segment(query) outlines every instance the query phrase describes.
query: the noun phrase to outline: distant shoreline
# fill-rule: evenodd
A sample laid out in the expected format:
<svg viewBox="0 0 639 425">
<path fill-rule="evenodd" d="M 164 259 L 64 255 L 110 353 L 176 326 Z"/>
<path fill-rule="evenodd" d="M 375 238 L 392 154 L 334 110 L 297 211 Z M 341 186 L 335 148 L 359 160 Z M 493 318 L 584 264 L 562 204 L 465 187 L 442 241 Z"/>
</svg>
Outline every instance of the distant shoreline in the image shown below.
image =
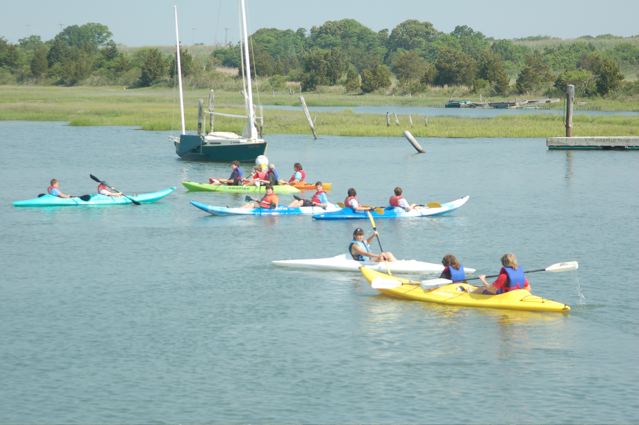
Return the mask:
<svg viewBox="0 0 639 425">
<path fill-rule="evenodd" d="M 466 138 L 541 138 L 564 135 L 563 115 L 559 114 L 532 114 L 502 115 L 490 118 L 476 118 L 412 115 L 412 128 L 407 115 L 399 115 L 400 126 L 395 124 L 391 106 L 442 107 L 448 99 L 448 93 L 407 97 L 374 95 L 358 96 L 327 93 L 303 93 L 309 106 L 388 106 L 391 113 L 391 126 L 386 126 L 386 117 L 379 114 L 357 113 L 347 110 L 313 113 L 319 135 L 399 137 L 404 130 L 409 130 L 417 137 Z M 80 87 L 0 86 L 0 120 L 41 121 L 61 121 L 77 126 L 134 126 L 144 130 L 167 131 L 179 131 L 179 112 L 176 89 L 158 88 L 127 90 L 121 87 Z M 264 109 L 266 134 L 311 134 L 302 112 L 287 107 L 299 105 L 299 94 L 261 94 L 261 103 L 276 106 Z M 594 115 L 577 115 L 574 119 L 575 136 L 639 136 L 639 116 Z M 197 127 L 197 100 L 208 96 L 208 90 L 187 90 L 185 96 L 187 131 L 194 132 Z M 218 108 L 225 111 L 242 114 L 241 98 L 237 92 L 216 91 L 216 103 Z M 588 102 L 595 110 L 626 111 L 639 111 L 639 103 L 616 100 L 598 99 Z M 217 129 L 242 132 L 243 122 L 219 116 L 215 124 Z M 287 110 L 276 109 L 277 105 L 286 106 Z"/>
</svg>

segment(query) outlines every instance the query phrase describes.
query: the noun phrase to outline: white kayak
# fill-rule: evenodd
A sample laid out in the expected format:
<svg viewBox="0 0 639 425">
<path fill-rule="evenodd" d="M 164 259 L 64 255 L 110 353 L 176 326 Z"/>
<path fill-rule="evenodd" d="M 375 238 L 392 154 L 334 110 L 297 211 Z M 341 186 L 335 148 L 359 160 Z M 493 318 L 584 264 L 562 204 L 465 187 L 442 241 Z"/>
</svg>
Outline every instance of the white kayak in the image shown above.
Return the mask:
<svg viewBox="0 0 639 425">
<path fill-rule="evenodd" d="M 385 262 L 379 263 L 366 261 L 360 262 L 355 260 L 348 254 L 342 254 L 334 257 L 311 259 L 277 260 L 271 262 L 276 266 L 300 269 L 332 271 L 347 271 L 358 272 L 360 267 L 365 266 L 373 270 L 387 272 L 389 269 L 391 273 L 441 273 L 443 270 L 443 265 L 414 260 L 399 260 L 391 262 Z M 465 267 L 466 273 L 473 273 L 475 269 Z"/>
</svg>

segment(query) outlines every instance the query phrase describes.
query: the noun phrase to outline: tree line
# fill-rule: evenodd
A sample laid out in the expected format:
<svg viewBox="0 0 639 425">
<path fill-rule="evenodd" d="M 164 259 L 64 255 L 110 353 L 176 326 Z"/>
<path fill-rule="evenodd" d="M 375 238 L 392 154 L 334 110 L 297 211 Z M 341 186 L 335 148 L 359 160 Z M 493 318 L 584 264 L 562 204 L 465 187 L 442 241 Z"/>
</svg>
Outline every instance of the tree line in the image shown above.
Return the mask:
<svg viewBox="0 0 639 425">
<path fill-rule="evenodd" d="M 308 31 L 302 28 L 296 31 L 268 28 L 260 29 L 251 35 L 254 71 L 275 90 L 283 89 L 288 81 L 298 81 L 303 91 L 313 91 L 322 86 L 342 86 L 347 93 L 391 92 L 396 94 L 419 93 L 435 86 L 463 86 L 478 94 L 503 96 L 511 94 L 549 94 L 564 91 L 566 84 L 575 84 L 578 96 L 604 96 L 614 92 L 633 90 L 637 93 L 637 84 L 624 83 L 624 70 L 639 70 L 639 43 L 621 39 L 605 48 L 593 44 L 593 37 L 536 48 L 514 40 L 495 40 L 467 26 L 459 26 L 449 33 L 439 31 L 431 23 L 414 20 L 404 21 L 391 30 L 373 31 L 352 18 L 336 21 L 329 21 Z M 98 23 L 67 26 L 51 40 L 45 41 L 35 35 L 24 38 L 13 44 L 0 37 L 0 84 L 119 85 L 138 87 L 175 84 L 175 54 L 156 48 L 142 48 L 130 53 L 117 46 L 108 27 Z M 212 87 L 224 77 L 216 70 L 221 66 L 240 68 L 240 45 L 217 46 L 202 57 L 196 57 L 187 49 L 182 49 L 182 71 L 187 83 L 197 87 Z"/>
</svg>

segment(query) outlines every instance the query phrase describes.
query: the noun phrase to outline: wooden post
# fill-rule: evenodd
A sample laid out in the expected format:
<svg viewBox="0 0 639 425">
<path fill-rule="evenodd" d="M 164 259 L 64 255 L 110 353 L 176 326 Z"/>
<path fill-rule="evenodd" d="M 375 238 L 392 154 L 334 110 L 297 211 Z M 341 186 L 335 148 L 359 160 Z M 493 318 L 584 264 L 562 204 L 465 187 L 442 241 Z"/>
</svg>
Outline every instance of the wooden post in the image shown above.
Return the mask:
<svg viewBox="0 0 639 425">
<path fill-rule="evenodd" d="M 306 104 L 303 96 L 300 96 L 300 100 L 303 108 L 304 113 L 308 122 L 310 128 L 312 132 L 314 139 L 317 140 L 317 134 L 315 128 L 314 123 L 310 115 L 310 113 Z"/>
<path fill-rule="evenodd" d="M 411 127 L 415 126 L 413 125 L 412 114 L 409 114 L 409 122 Z"/>
<path fill-rule="evenodd" d="M 198 102 L 198 125 L 197 130 L 199 135 L 201 135 L 203 131 L 203 101 L 201 98 Z"/>
<path fill-rule="evenodd" d="M 398 127 L 400 124 L 397 114 L 394 111 L 393 115 L 394 113 L 394 117 L 395 123 Z"/>
<path fill-rule="evenodd" d="M 566 130 L 566 137 L 573 137 L 573 109 L 575 93 L 575 85 L 568 85 L 566 95 L 567 93 L 566 102 L 566 124 L 565 122 Z"/>
<path fill-rule="evenodd" d="M 390 114 L 388 111 L 386 114 L 386 124 L 388 128 L 390 125 Z"/>
</svg>

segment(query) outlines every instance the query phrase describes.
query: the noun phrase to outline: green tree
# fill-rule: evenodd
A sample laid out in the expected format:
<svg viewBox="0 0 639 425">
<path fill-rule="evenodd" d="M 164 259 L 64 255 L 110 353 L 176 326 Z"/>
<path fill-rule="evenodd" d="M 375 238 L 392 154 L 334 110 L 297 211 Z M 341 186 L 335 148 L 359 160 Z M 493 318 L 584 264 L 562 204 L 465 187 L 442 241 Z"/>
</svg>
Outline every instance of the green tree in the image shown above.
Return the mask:
<svg viewBox="0 0 639 425">
<path fill-rule="evenodd" d="M 402 50 L 397 52 L 392 62 L 392 70 L 393 72 L 400 82 L 407 82 L 413 80 L 418 80 L 422 77 L 427 63 L 422 57 L 420 57 L 416 51 L 406 51 Z"/>
<path fill-rule="evenodd" d="M 479 62 L 478 77 L 480 79 L 488 81 L 494 94 L 500 95 L 504 95 L 508 93 L 510 80 L 505 70 L 503 62 L 499 56 L 486 49 L 482 55 Z"/>
<path fill-rule="evenodd" d="M 438 85 L 456 85 L 460 84 L 471 85 L 475 78 L 477 67 L 477 62 L 469 55 L 459 50 L 445 48 L 441 50 L 435 63 L 437 74 L 435 82 Z"/>
<path fill-rule="evenodd" d="M 346 91 L 349 93 L 355 93 L 355 92 L 359 93 L 361 90 L 361 79 L 359 74 L 354 66 L 350 65 L 347 72 L 344 86 Z"/>
<path fill-rule="evenodd" d="M 616 90 L 620 85 L 624 77 L 617 62 L 609 58 L 604 57 L 596 52 L 592 54 L 584 55 L 579 62 L 579 68 L 591 71 L 595 77 L 595 83 L 597 91 L 600 95 L 605 96 L 611 91 Z"/>
<path fill-rule="evenodd" d="M 436 40 L 440 33 L 434 27 L 431 22 L 422 22 L 410 19 L 403 22 L 398 25 L 392 30 L 388 40 L 387 46 L 390 54 L 401 49 L 409 51 L 416 50 L 419 52 L 425 50 L 428 44 Z"/>
<path fill-rule="evenodd" d="M 140 69 L 141 71 L 137 84 L 140 87 L 147 87 L 157 83 L 167 75 L 167 64 L 161 52 L 156 48 L 142 49 L 138 54 L 141 65 Z"/>
<path fill-rule="evenodd" d="M 520 94 L 532 93 L 538 91 L 547 83 L 553 80 L 550 68 L 541 54 L 537 52 L 530 55 L 526 58 L 526 63 L 518 75 L 516 82 L 516 91 Z"/>
<path fill-rule="evenodd" d="M 185 78 L 192 75 L 194 70 L 193 57 L 187 49 L 180 47 L 180 60 L 182 75 Z M 177 56 L 178 55 L 174 54 L 171 60 L 169 67 L 169 77 L 173 80 L 175 80 L 175 84 L 177 84 Z"/>
<path fill-rule="evenodd" d="M 579 69 L 577 70 L 568 70 L 561 73 L 556 80 L 554 86 L 563 93 L 566 93 L 567 85 L 571 84 L 575 85 L 575 92 L 577 96 L 592 96 L 597 94 L 597 90 L 596 86 L 595 77 L 591 71 L 583 69 Z"/>
<path fill-rule="evenodd" d="M 307 91 L 313 90 L 319 85 L 335 85 L 342 75 L 347 69 L 347 63 L 344 55 L 339 49 L 325 50 L 316 48 L 307 53 L 303 61 L 304 76 L 302 82 L 302 90 Z"/>
<path fill-rule="evenodd" d="M 14 70 L 18 63 L 18 51 L 15 45 L 12 44 L 2 37 L 0 37 L 0 67 L 4 67 L 10 70 Z"/>
<path fill-rule="evenodd" d="M 437 71 L 434 65 L 430 63 L 426 63 L 423 70 L 422 75 L 420 79 L 420 83 L 425 86 L 433 84 L 435 82 L 437 74 Z"/>
<path fill-rule="evenodd" d="M 41 78 L 46 75 L 48 69 L 48 65 L 47 56 L 48 50 L 46 46 L 42 45 L 35 50 L 31 59 L 30 64 L 30 69 L 31 75 L 37 79 Z"/>
<path fill-rule="evenodd" d="M 490 47 L 490 43 L 482 33 L 474 30 L 470 27 L 465 25 L 457 26 L 451 34 L 454 37 L 459 40 L 459 44 L 463 52 L 476 59 L 479 59 L 484 51 Z"/>
<path fill-rule="evenodd" d="M 391 70 L 385 65 L 381 64 L 372 69 L 366 69 L 362 71 L 361 78 L 362 79 L 361 86 L 363 93 L 369 93 L 379 89 L 391 87 Z"/>
</svg>

